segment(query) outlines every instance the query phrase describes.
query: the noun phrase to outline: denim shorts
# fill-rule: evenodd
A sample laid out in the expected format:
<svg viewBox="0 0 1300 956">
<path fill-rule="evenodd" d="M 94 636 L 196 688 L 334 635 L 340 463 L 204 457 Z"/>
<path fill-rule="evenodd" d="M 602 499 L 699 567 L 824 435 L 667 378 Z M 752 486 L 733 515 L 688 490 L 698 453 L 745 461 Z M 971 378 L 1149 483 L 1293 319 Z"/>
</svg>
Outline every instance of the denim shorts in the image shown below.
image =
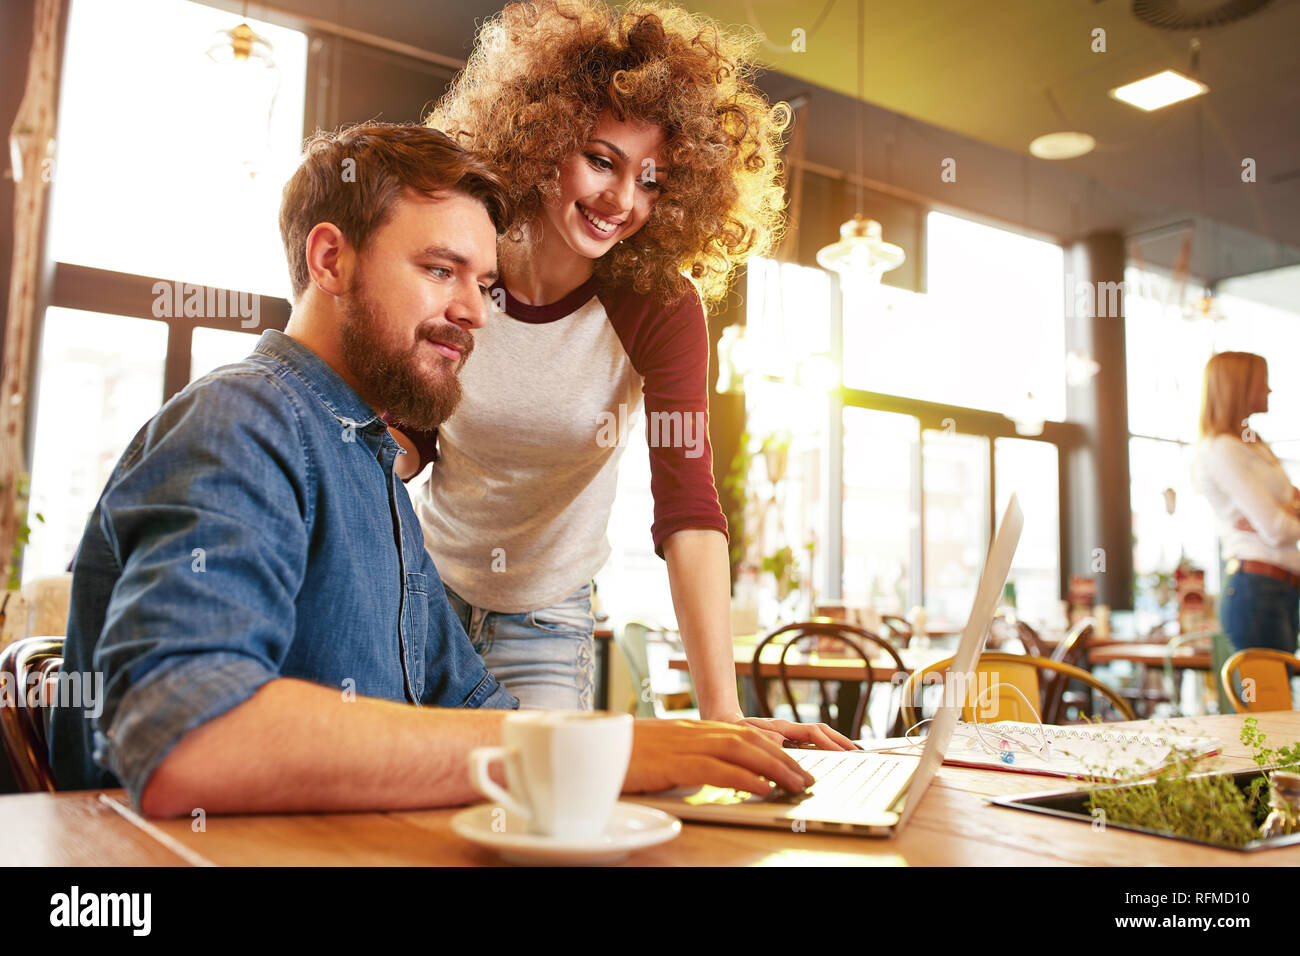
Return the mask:
<svg viewBox="0 0 1300 956">
<path fill-rule="evenodd" d="M 508 614 L 471 606 L 449 587 L 444 588 L 453 610 L 463 624 L 473 646 L 498 681 L 520 700 L 520 709 L 593 709 L 594 688 L 594 620 L 591 613 L 591 583 L 587 583 L 557 605 L 524 613 Z"/>
<path fill-rule="evenodd" d="M 1280 580 L 1239 570 L 1225 577 L 1219 609 L 1219 620 L 1236 651 L 1252 647 L 1273 648 L 1295 654 L 1297 647 L 1297 634 L 1300 630 L 1300 590 Z"/>
</svg>

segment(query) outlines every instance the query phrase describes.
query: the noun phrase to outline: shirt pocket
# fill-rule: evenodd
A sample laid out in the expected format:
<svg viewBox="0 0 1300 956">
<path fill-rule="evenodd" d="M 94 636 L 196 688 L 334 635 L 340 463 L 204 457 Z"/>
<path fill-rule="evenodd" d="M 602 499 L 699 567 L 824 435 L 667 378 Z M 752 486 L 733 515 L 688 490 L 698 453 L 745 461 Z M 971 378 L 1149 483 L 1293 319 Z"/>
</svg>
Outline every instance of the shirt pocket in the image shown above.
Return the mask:
<svg viewBox="0 0 1300 956">
<path fill-rule="evenodd" d="M 403 608 L 401 623 L 402 651 L 408 686 L 407 690 L 412 702 L 419 702 L 423 697 L 425 682 L 426 650 L 428 641 L 429 603 L 427 575 L 422 572 L 406 572 L 402 598 Z"/>
</svg>

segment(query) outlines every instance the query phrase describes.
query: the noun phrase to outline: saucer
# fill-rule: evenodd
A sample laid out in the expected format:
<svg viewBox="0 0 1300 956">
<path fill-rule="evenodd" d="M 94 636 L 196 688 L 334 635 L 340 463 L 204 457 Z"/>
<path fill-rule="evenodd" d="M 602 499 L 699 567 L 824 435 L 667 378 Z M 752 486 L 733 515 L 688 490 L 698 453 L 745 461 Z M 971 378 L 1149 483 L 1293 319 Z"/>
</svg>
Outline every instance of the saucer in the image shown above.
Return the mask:
<svg viewBox="0 0 1300 956">
<path fill-rule="evenodd" d="M 681 831 L 681 821 L 663 811 L 631 803 L 619 802 L 614 808 L 604 834 L 589 838 L 557 838 L 529 833 L 524 819 L 490 804 L 482 804 L 460 811 L 450 821 L 451 829 L 461 837 L 497 852 L 508 862 L 524 864 L 561 865 L 588 865 L 614 863 L 623 860 L 634 850 L 663 843 L 676 837 Z"/>
</svg>

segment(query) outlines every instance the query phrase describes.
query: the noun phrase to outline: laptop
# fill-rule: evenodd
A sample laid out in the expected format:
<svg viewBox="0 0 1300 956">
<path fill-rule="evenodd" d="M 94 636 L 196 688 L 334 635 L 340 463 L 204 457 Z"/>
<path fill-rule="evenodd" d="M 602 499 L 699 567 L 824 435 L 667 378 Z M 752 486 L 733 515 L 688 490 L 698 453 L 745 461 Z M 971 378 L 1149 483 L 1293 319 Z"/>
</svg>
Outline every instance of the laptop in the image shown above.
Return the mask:
<svg viewBox="0 0 1300 956">
<path fill-rule="evenodd" d="M 848 835 L 888 837 L 901 830 L 917 807 L 941 763 L 954 730 L 963 703 L 945 691 L 920 754 L 809 750 L 791 750 L 791 754 L 816 780 L 804 794 L 762 796 L 717 787 L 685 788 L 629 799 L 664 810 L 686 820 L 784 829 L 829 831 Z M 1021 534 L 1024 519 L 1016 496 L 1012 494 L 982 572 L 973 605 L 950 669 L 954 673 L 972 673 L 983 647 Z"/>
</svg>

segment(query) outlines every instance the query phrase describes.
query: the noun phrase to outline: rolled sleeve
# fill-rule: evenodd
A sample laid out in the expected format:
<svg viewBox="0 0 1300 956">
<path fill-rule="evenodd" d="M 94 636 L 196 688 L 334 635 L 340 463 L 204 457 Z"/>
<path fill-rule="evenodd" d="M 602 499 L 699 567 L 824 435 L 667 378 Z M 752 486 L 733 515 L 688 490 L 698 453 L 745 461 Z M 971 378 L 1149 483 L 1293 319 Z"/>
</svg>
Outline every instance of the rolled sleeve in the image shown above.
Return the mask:
<svg viewBox="0 0 1300 956">
<path fill-rule="evenodd" d="M 128 792 L 133 803 L 139 808 L 145 786 L 155 769 L 186 732 L 220 716 L 247 700 L 263 685 L 279 676 L 255 660 L 238 654 L 210 653 L 175 664 L 156 667 L 143 681 L 130 687 L 124 696 L 108 733 L 95 732 L 95 762 L 114 773 Z"/>
<path fill-rule="evenodd" d="M 296 596 L 304 580 L 308 537 L 307 503 L 312 496 L 293 402 L 275 381 L 262 375 L 238 374 L 214 379 L 177 397 L 152 424 L 140 449 L 102 499 L 101 529 L 120 568 L 93 656 L 94 667 L 105 675 L 105 706 L 94 727 L 94 761 L 120 779 L 137 805 L 152 772 L 185 733 L 237 706 L 279 674 L 297 627 Z"/>
</svg>

